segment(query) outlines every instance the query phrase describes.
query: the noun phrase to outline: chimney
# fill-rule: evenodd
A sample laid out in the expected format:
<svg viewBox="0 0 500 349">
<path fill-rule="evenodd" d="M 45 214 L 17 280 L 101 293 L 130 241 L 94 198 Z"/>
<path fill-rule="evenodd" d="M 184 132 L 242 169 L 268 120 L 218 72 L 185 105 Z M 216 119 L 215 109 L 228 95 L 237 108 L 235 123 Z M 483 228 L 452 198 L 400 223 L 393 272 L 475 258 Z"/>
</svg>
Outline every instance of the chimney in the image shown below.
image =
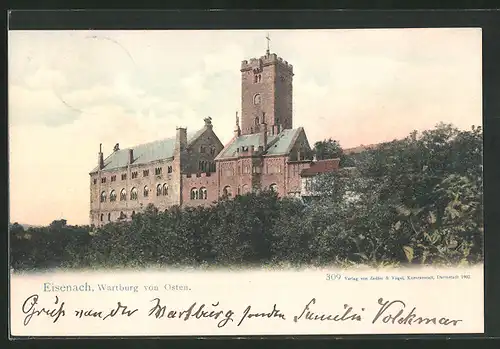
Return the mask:
<svg viewBox="0 0 500 349">
<path fill-rule="evenodd" d="M 100 170 L 104 168 L 104 162 L 102 150 L 102 142 L 100 145 L 100 148 L 98 156 L 98 167 Z"/>
<path fill-rule="evenodd" d="M 212 119 L 209 115 L 208 117 L 204 119 L 205 125 L 205 127 L 210 128 L 214 127 L 213 126 L 212 123 Z"/>
<path fill-rule="evenodd" d="M 187 129 L 185 128 L 178 127 L 177 126 L 176 131 L 175 151 L 184 151 L 187 147 Z"/>
<path fill-rule="evenodd" d="M 131 164 L 132 164 L 134 160 L 133 149 L 129 149 L 128 155 L 129 153 L 128 163 Z"/>
<path fill-rule="evenodd" d="M 262 116 L 260 127 L 261 138 L 261 142 L 260 142 L 263 146 L 264 150 L 268 149 L 267 148 L 267 144 L 268 134 L 267 125 L 265 121 L 265 113 L 263 113 Z"/>
</svg>

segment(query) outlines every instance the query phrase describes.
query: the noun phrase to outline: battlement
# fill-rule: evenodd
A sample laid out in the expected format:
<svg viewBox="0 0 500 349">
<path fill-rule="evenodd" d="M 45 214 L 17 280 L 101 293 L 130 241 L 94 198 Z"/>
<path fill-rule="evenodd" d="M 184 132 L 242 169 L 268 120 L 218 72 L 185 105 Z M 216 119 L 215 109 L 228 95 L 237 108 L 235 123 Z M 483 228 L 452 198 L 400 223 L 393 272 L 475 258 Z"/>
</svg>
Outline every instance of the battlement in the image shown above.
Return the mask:
<svg viewBox="0 0 500 349">
<path fill-rule="evenodd" d="M 242 72 L 255 69 L 262 69 L 262 67 L 270 65 L 279 65 L 293 73 L 293 65 L 289 63 L 280 57 L 279 57 L 274 53 L 270 53 L 272 54 L 265 55 L 258 58 L 252 58 L 249 60 L 243 60 L 241 64 L 241 70 Z"/>
</svg>

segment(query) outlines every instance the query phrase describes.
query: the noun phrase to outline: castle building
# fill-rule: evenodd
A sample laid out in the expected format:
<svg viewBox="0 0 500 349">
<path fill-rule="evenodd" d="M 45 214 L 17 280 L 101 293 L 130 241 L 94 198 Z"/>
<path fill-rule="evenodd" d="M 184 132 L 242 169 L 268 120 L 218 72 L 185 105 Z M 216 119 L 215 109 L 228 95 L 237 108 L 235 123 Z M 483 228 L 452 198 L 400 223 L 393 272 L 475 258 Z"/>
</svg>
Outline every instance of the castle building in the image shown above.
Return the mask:
<svg viewBox="0 0 500 349">
<path fill-rule="evenodd" d="M 224 147 L 213 130 L 211 118 L 206 118 L 204 127 L 194 134 L 189 134 L 185 128 L 177 128 L 176 137 L 140 145 L 127 149 L 119 149 L 119 144 L 105 160 L 101 149 L 98 156 L 98 165 L 90 173 L 90 223 L 98 226 L 114 221 L 128 219 L 149 204 L 154 204 L 160 211 L 176 205 L 185 206 L 209 205 L 223 197 L 229 197 L 262 190 L 273 190 L 280 196 L 301 196 L 304 185 L 301 173 L 310 176 L 312 172 L 304 171 L 315 164 L 306 134 L 302 127 L 293 128 L 293 66 L 267 49 L 265 56 L 243 61 L 241 65 L 241 123 L 237 112 L 235 119 L 234 134 L 230 142 Z M 319 166 L 324 169 L 330 169 L 336 166 Z"/>
</svg>

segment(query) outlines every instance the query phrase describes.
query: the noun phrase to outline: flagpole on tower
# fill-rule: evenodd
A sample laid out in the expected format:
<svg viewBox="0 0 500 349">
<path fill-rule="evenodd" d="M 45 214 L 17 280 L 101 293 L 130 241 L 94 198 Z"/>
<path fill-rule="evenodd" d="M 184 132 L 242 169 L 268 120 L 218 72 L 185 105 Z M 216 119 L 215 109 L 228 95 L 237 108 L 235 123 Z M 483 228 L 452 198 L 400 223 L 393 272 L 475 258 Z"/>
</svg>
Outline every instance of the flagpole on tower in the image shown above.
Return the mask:
<svg viewBox="0 0 500 349">
<path fill-rule="evenodd" d="M 267 48 L 266 52 L 268 56 L 270 53 L 270 40 L 271 40 L 268 32 L 266 36 L 267 44 Z"/>
</svg>

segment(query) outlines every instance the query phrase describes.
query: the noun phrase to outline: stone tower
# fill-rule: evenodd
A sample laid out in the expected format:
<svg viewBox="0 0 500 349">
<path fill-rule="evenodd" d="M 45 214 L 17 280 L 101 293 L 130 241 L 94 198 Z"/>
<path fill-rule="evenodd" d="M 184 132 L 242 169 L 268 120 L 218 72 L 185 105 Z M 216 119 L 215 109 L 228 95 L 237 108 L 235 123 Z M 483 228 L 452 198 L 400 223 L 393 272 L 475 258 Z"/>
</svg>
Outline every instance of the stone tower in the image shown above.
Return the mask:
<svg viewBox="0 0 500 349">
<path fill-rule="evenodd" d="M 241 134 L 259 133 L 260 125 L 263 117 L 269 133 L 273 134 L 278 133 L 283 129 L 289 129 L 293 128 L 292 101 L 292 94 L 293 66 L 275 54 L 271 53 L 267 50 L 266 55 L 259 58 L 253 58 L 249 61 L 242 61 L 241 67 L 242 81 L 242 101 Z"/>
</svg>

